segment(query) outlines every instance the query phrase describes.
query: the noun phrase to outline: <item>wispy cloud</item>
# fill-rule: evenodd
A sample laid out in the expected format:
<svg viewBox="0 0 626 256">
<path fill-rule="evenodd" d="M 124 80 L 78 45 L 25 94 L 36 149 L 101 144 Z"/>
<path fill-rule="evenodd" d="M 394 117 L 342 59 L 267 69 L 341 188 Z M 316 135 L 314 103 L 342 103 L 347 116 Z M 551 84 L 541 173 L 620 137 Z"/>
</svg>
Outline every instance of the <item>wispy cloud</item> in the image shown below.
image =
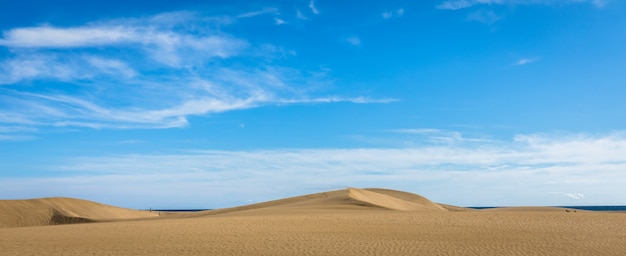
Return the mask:
<svg viewBox="0 0 626 256">
<path fill-rule="evenodd" d="M 535 62 L 539 60 L 539 58 L 523 58 L 516 61 L 515 64 L 516 65 L 520 66 L 530 64 Z"/>
<path fill-rule="evenodd" d="M 0 63 L 0 84 L 12 84 L 17 83 L 23 80 L 27 80 L 41 78 L 50 78 L 64 81 L 66 80 L 86 78 L 89 75 L 79 65 L 75 64 L 73 60 L 66 60 L 61 57 L 53 55 L 35 54 L 26 54 L 15 58 L 6 60 Z"/>
<path fill-rule="evenodd" d="M 307 20 L 308 19 L 298 8 L 296 11 L 296 17 L 299 19 L 303 20 Z"/>
<path fill-rule="evenodd" d="M 267 14 L 277 14 L 279 13 L 277 8 L 266 8 L 261 10 L 243 13 L 240 14 L 235 17 L 239 18 L 249 18 Z"/>
<path fill-rule="evenodd" d="M 242 48 L 246 48 L 246 41 L 216 33 L 203 35 L 190 33 L 186 31 L 175 31 L 165 27 L 157 27 L 161 24 L 149 24 L 147 19 L 144 24 L 131 23 L 123 26 L 118 23 L 88 25 L 80 27 L 62 28 L 44 26 L 12 29 L 3 33 L 3 37 L 0 41 L 0 45 L 16 49 L 66 49 L 102 47 L 121 48 L 127 48 L 140 50 L 162 64 L 180 68 L 186 61 L 181 56 L 199 56 L 193 59 L 201 58 L 205 59 L 214 57 L 225 58 L 238 54 Z M 187 54 L 192 51 L 194 55 Z"/>
<path fill-rule="evenodd" d="M 438 129 L 433 129 L 423 128 L 421 129 L 400 129 L 390 130 L 391 132 L 411 135 L 430 143 L 438 144 L 443 143 L 448 144 L 461 143 L 465 143 L 469 142 L 473 143 L 478 142 L 483 143 L 490 142 L 490 140 L 483 138 L 471 138 L 463 136 L 460 132 L 454 131 L 449 131 Z"/>
<path fill-rule="evenodd" d="M 312 0 L 310 1 L 308 6 L 313 14 L 318 15 L 320 13 L 315 4 L 314 0 Z"/>
<path fill-rule="evenodd" d="M 86 79 L 91 79 L 104 76 L 121 76 L 125 78 L 134 78 L 138 73 L 123 60 L 110 58 L 103 56 L 99 56 L 84 54 L 75 54 L 71 53 L 65 54 L 35 53 L 22 53 L 12 58 L 8 59 L 0 63 L 0 85 L 5 84 L 15 84 L 25 80 L 44 79 L 50 79 L 64 81 L 68 81 Z"/>
<path fill-rule="evenodd" d="M 65 159 L 65 164 L 52 167 L 57 178 L 0 179 L 0 193 L 6 196 L 20 196 L 37 191 L 48 197 L 53 190 L 57 194 L 95 198 L 123 195 L 125 205 L 135 207 L 152 207 L 147 202 L 156 203 L 165 196 L 172 202 L 178 202 L 171 193 L 162 195 L 142 191 L 171 191 L 181 187 L 181 197 L 189 193 L 186 203 L 196 207 L 213 207 L 243 204 L 253 195 L 255 201 L 274 199 L 317 191 L 311 188 L 352 186 L 363 187 L 387 187 L 420 193 L 436 201 L 464 205 L 510 205 L 512 201 L 519 205 L 562 205 L 563 195 L 579 199 L 593 197 L 595 204 L 626 204 L 622 181 L 626 179 L 625 167 L 626 137 L 622 132 L 600 135 L 578 134 L 519 134 L 511 140 L 485 141 L 473 144 L 428 144 L 406 148 L 300 149 L 281 149 L 250 151 L 231 151 L 199 150 L 175 154 L 147 155 L 121 155 Z M 229 194 L 229 201 L 221 201 L 212 193 Z M 442 131 L 425 129 L 403 132 L 438 133 Z M 581 193 L 553 193 L 559 191 L 585 191 L 585 196 Z M 26 189 L 38 186 L 39 190 Z"/>
<path fill-rule="evenodd" d="M 69 28 L 41 27 L 19 28 L 4 32 L 4 37 L 0 41 L 0 46 L 22 49 L 27 48 L 78 48 L 107 46 L 116 47 L 127 45 L 139 47 L 158 54 L 163 52 L 176 53 L 183 49 L 190 49 L 200 52 L 207 52 L 207 56 L 229 57 L 239 48 L 243 46 L 240 40 L 219 35 L 211 35 L 201 36 L 166 30 L 155 29 L 153 24 L 145 24 L 145 26 L 131 26 L 127 27 L 116 25 L 90 25 L 83 27 Z M 154 59 L 161 59 L 157 54 Z"/>
<path fill-rule="evenodd" d="M 283 20 L 279 18 L 275 17 L 274 20 L 276 25 L 280 25 L 285 24 L 287 23 Z"/>
<path fill-rule="evenodd" d="M 109 75 L 117 75 L 119 74 L 129 78 L 135 77 L 137 74 L 137 72 L 131 68 L 128 64 L 123 61 L 115 59 L 108 59 L 101 57 L 92 56 L 88 56 L 84 58 L 88 64 L 100 71 Z"/>
<path fill-rule="evenodd" d="M 350 36 L 345 39 L 346 42 L 354 46 L 360 46 L 361 44 L 361 39 L 357 36 Z"/>
<path fill-rule="evenodd" d="M 18 48 L 23 48 L 58 47 L 58 48 L 96 46 L 129 43 L 135 43 L 144 38 L 141 33 L 132 28 L 118 27 L 89 27 L 67 28 L 57 28 L 45 26 L 43 27 L 19 28 L 3 32 L 3 39 L 0 39 L 0 45 L 3 46 Z"/>
<path fill-rule="evenodd" d="M 263 70 L 236 70 L 228 68 L 221 68 L 206 74 L 207 78 L 192 75 L 188 78 L 174 78 L 170 81 L 161 81 L 162 85 L 152 88 L 154 84 L 138 81 L 136 92 L 128 91 L 127 99 L 116 97 L 115 102 L 125 102 L 121 107 L 110 103 L 107 91 L 117 88 L 102 88 L 102 96 L 97 99 L 84 95 L 73 95 L 13 92 L 0 96 L 6 105 L 0 104 L 3 109 L 10 110 L 14 116 L 32 123 L 52 124 L 56 126 L 73 126 L 97 128 L 162 128 L 188 126 L 187 116 L 200 115 L 252 108 L 265 105 L 281 105 L 288 104 L 345 102 L 360 103 L 390 103 L 394 99 L 371 99 L 364 97 L 314 97 L 302 95 L 287 84 L 297 81 L 309 80 L 294 70 L 270 68 Z M 172 88 L 166 84 L 178 85 Z M 143 95 L 151 95 L 148 99 Z"/>
<path fill-rule="evenodd" d="M 0 120 L 0 125 L 59 126 L 102 128 L 162 128 L 188 126 L 187 117 L 271 105 L 344 102 L 363 103 L 389 103 L 389 99 L 371 99 L 360 96 L 339 96 L 317 95 L 307 87 L 317 87 L 330 83 L 323 71 L 306 71 L 266 64 L 268 56 L 280 52 L 264 50 L 267 45 L 255 46 L 244 40 L 219 31 L 197 29 L 195 22 L 219 22 L 223 25 L 224 19 L 203 18 L 191 13 L 175 13 L 137 19 L 102 21 L 75 27 L 62 28 L 49 26 L 16 28 L 5 31 L 0 41 L 0 45 L 11 49 L 11 54 L 0 61 L 0 89 L 0 109 L 7 112 Z M 276 9 L 269 8 L 255 12 L 240 14 L 238 18 L 247 18 L 265 14 L 276 13 Z M 246 55 L 246 64 L 235 61 L 224 63 L 217 61 Z M 61 82 L 65 87 L 54 88 L 47 85 Z M 275 24 L 285 24 L 283 20 L 276 18 Z M 40 83 L 37 88 L 23 84 Z M 295 56 L 294 51 L 282 56 Z"/>
<path fill-rule="evenodd" d="M 387 11 L 382 13 L 381 15 L 384 19 L 388 19 L 396 17 L 398 17 L 398 18 L 403 16 L 405 12 L 404 8 L 400 8 L 394 11 Z"/>
<path fill-rule="evenodd" d="M 580 193 L 565 193 L 564 195 L 570 198 L 578 200 L 583 199 L 584 199 L 584 195 Z"/>
<path fill-rule="evenodd" d="M 502 19 L 502 16 L 497 15 L 493 10 L 478 10 L 468 14 L 467 19 L 470 21 L 475 21 L 486 24 L 491 25 Z"/>
<path fill-rule="evenodd" d="M 335 96 L 335 97 L 308 98 L 298 99 L 285 99 L 277 101 L 279 103 L 295 104 L 302 103 L 328 103 L 347 102 L 359 104 L 384 103 L 390 103 L 399 101 L 398 99 L 392 98 L 374 98 L 376 99 L 365 97 L 352 97 L 354 98 L 339 97 Z"/>
<path fill-rule="evenodd" d="M 566 4 L 587 3 L 591 4 L 596 7 L 602 7 L 606 4 L 606 0 L 452 0 L 450 1 L 445 1 L 436 6 L 439 9 L 452 10 L 456 10 L 468 8 L 476 6 L 487 5 L 549 5 Z"/>
<path fill-rule="evenodd" d="M 15 141 L 30 140 L 34 138 L 33 136 L 29 135 L 24 135 L 24 133 L 28 134 L 34 132 L 36 129 L 30 127 L 18 126 L 0 126 L 0 141 Z M 4 120 L 4 115 L 0 114 L 0 120 Z"/>
</svg>

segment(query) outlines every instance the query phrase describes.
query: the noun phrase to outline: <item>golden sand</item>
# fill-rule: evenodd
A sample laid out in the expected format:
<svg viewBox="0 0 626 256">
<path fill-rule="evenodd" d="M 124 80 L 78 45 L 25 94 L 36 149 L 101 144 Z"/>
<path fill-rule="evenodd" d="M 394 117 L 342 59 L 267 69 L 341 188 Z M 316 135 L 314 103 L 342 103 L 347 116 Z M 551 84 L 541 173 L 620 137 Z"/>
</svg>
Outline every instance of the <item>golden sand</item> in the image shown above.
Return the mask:
<svg viewBox="0 0 626 256">
<path fill-rule="evenodd" d="M 25 201 L 0 201 L 0 234 L 0 255 L 401 255 L 626 255 L 626 214 L 588 211 L 567 212 L 561 208 L 539 207 L 509 208 L 479 211 L 434 203 L 423 197 L 405 192 L 380 189 L 348 189 L 279 200 L 258 204 L 219 210 L 149 217 L 155 213 L 118 208 L 76 199 L 40 199 L 48 203 Z M 94 223 L 63 225 L 42 221 L 54 211 L 59 215 L 87 220 Z"/>
</svg>

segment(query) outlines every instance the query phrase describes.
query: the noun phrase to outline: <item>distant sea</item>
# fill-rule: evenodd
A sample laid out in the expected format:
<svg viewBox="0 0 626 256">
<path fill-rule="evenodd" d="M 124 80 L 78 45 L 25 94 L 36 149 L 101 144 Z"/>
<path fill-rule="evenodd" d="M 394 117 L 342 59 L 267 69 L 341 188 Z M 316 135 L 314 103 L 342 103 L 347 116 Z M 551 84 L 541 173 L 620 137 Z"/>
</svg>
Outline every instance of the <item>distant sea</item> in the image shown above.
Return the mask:
<svg viewBox="0 0 626 256">
<path fill-rule="evenodd" d="M 582 210 L 597 211 L 626 211 L 626 206 L 554 206 L 559 207 L 566 208 Z M 200 211 L 213 210 L 211 209 L 151 209 L 152 211 L 169 212 L 196 212 Z M 502 207 L 488 206 L 483 206 L 481 207 L 468 207 L 466 208 L 479 209 L 503 208 Z"/>
<path fill-rule="evenodd" d="M 165 212 L 197 212 L 202 211 L 211 210 L 213 209 L 148 209 L 152 211 Z"/>
<path fill-rule="evenodd" d="M 597 211 L 626 211 L 626 206 L 556 206 L 554 207 L 559 207 L 566 208 L 582 210 Z M 503 208 L 501 207 L 468 207 L 466 208 L 479 209 L 480 209 Z"/>
</svg>

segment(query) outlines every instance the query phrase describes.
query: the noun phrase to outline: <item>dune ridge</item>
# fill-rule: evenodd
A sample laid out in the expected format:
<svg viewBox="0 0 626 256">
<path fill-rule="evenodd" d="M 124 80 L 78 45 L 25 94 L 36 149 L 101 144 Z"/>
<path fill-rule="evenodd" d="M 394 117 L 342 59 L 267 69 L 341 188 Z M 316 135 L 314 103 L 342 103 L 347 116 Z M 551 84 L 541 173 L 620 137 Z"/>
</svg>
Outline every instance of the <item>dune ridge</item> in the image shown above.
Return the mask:
<svg viewBox="0 0 626 256">
<path fill-rule="evenodd" d="M 108 221 L 144 218 L 158 216 L 158 213 L 128 209 L 94 202 L 80 199 L 57 197 L 55 198 L 48 198 L 21 200 L 0 200 L 0 228 L 67 224 L 97 222 L 98 221 Z"/>
<path fill-rule="evenodd" d="M 453 211 L 470 211 L 472 209 L 435 203 L 426 198 L 416 194 L 396 190 L 377 188 L 360 189 L 356 188 L 338 190 L 311 194 L 235 207 L 191 213 L 163 214 L 162 218 L 189 218 L 222 214 L 287 214 L 297 212 L 318 212 L 342 210 L 383 210 L 406 211 L 442 212 Z M 20 200 L 0 200 L 0 228 L 38 226 L 83 223 L 124 220 L 146 218 L 159 216 L 159 213 L 127 209 L 85 200 L 72 198 L 55 197 L 51 198 Z"/>
<path fill-rule="evenodd" d="M 254 215 L 258 214 L 267 215 L 346 211 L 364 210 L 371 211 L 397 211 L 430 212 L 435 213 L 477 211 L 473 209 L 450 205 L 435 203 L 420 195 L 402 191 L 379 188 L 368 188 L 364 189 L 352 188 L 317 193 L 234 207 L 190 213 L 166 213 L 160 218 L 190 218 L 225 214 L 232 215 Z M 157 212 L 152 212 L 127 209 L 85 200 L 72 198 L 55 197 L 51 198 L 20 200 L 0 200 L 0 228 L 36 226 L 127 220 L 156 217 L 161 215 Z M 565 211 L 565 208 L 551 207 L 508 207 L 495 209 L 479 210 L 485 212 L 552 212 Z"/>
<path fill-rule="evenodd" d="M 379 189 L 361 189 L 349 188 L 349 197 L 355 200 L 383 208 L 392 210 L 411 211 L 420 211 L 424 210 L 431 211 L 448 211 L 442 207 L 423 197 L 405 192 Z"/>
<path fill-rule="evenodd" d="M 433 202 L 422 196 L 406 192 L 387 189 L 373 188 L 365 189 L 350 188 L 339 190 L 305 195 L 236 207 L 205 211 L 194 213 L 166 214 L 162 217 L 180 218 L 207 216 L 222 214 L 242 214 L 251 213 L 278 214 L 302 211 L 303 212 L 343 210 L 381 210 L 414 211 L 446 212 L 449 208 Z M 127 209 L 85 200 L 72 198 L 55 197 L 57 198 L 48 198 L 21 200 L 0 200 L 0 228 L 54 225 L 124 220 L 144 218 L 159 216 L 158 212 L 150 212 Z"/>
<path fill-rule="evenodd" d="M 513 207 L 483 210 L 476 210 L 436 203 L 416 194 L 386 189 L 363 189 L 349 188 L 230 208 L 191 213 L 173 213 L 155 217 L 159 213 L 126 209 L 73 198 L 50 198 L 27 200 L 0 200 L 0 255 L 258 255 L 521 255 L 624 255 L 626 232 L 622 224 L 626 223 L 626 214 L 588 211 L 571 212 L 559 207 Z M 80 225 L 54 225 L 54 224 L 97 222 Z"/>
<path fill-rule="evenodd" d="M 448 208 L 433 202 L 422 196 L 406 192 L 394 190 L 377 188 L 357 189 L 359 188 L 350 188 L 346 189 L 311 194 L 270 201 L 236 207 L 204 211 L 190 214 L 187 217 L 207 216 L 221 214 L 278 214 L 298 212 L 312 212 L 344 210 L 380 210 L 413 211 L 448 212 Z M 466 208 L 450 206 L 461 211 Z"/>
</svg>

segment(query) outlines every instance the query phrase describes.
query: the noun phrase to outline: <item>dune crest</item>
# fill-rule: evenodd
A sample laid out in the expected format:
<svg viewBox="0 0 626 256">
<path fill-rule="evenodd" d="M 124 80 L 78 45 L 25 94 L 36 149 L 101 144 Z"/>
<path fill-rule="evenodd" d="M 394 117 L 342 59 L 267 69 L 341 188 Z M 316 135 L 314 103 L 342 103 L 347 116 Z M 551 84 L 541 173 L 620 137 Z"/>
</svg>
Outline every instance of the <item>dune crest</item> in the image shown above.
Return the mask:
<svg viewBox="0 0 626 256">
<path fill-rule="evenodd" d="M 398 194 L 406 192 L 376 189 L 366 190 L 368 189 L 363 189 L 349 188 L 349 197 L 358 201 L 391 210 L 412 211 L 420 211 L 424 210 L 433 211 L 446 211 L 444 208 L 436 204 L 425 198 L 415 195 L 414 196 L 415 199 L 422 198 L 418 201 L 411 201 L 411 199 L 398 197 Z"/>
<path fill-rule="evenodd" d="M 339 190 L 312 194 L 287 198 L 283 199 L 236 207 L 212 210 L 205 211 L 191 214 L 190 216 L 203 216 L 221 214 L 244 214 L 249 213 L 257 214 L 261 213 L 266 214 L 280 214 L 294 212 L 307 212 L 322 211 L 345 210 L 383 210 L 447 212 L 449 209 L 418 195 L 406 192 L 387 189 L 373 188 L 362 189 L 352 188 Z"/>
<path fill-rule="evenodd" d="M 158 213 L 121 208 L 80 199 L 68 198 L 44 198 L 40 199 L 18 200 L 0 200 L 0 228 L 51 225 L 63 224 L 84 223 L 92 222 L 144 218 L 158 216 Z"/>
<path fill-rule="evenodd" d="M 155 213 L 125 209 L 72 198 L 53 198 L 26 200 L 0 200 L 0 255 L 251 255 L 513 255 L 607 255 L 624 256 L 626 231 L 621 224 L 626 222 L 626 214 L 588 211 L 574 212 L 570 209 L 554 207 L 513 207 L 479 210 L 435 203 L 419 195 L 395 190 L 350 188 L 287 198 L 255 204 L 223 209 L 189 213 L 173 213 L 154 218 L 143 218 Z M 108 221 L 104 223 L 48 227 L 44 225 L 130 219 L 134 221 Z M 3 228 L 1 227 L 36 226 L 27 228 Z"/>
<path fill-rule="evenodd" d="M 437 212 L 462 211 L 467 208 L 442 205 L 433 202 L 419 195 L 401 191 L 377 188 L 360 189 L 356 188 L 345 189 L 293 197 L 243 206 L 191 213 L 169 214 L 163 218 L 189 218 L 225 214 L 273 214 L 281 214 L 304 213 L 361 210 L 373 211 L 380 210 L 407 211 Z M 35 226 L 112 221 L 145 218 L 159 216 L 157 212 L 140 211 L 116 207 L 85 200 L 69 198 L 44 198 L 42 199 L 18 200 L 0 200 L 0 228 Z"/>
</svg>

